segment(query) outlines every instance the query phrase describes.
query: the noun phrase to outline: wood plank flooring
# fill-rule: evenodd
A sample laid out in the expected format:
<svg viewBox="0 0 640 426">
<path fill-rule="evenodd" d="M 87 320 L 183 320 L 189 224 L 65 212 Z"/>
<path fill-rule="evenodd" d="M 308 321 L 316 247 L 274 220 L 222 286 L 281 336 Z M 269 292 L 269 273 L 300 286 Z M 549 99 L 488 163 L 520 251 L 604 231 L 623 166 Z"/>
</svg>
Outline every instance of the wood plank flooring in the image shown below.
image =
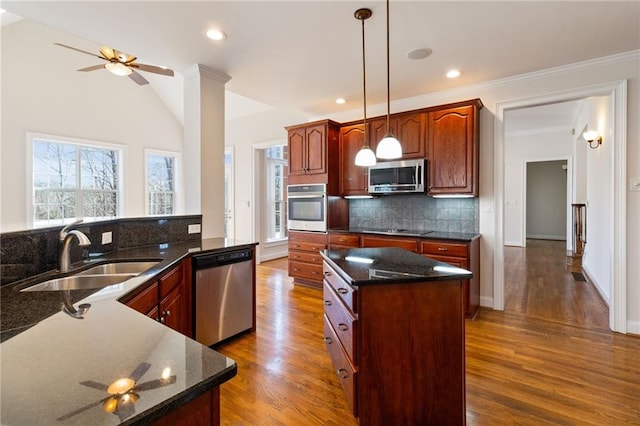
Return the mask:
<svg viewBox="0 0 640 426">
<path fill-rule="evenodd" d="M 532 242 L 527 249 L 506 249 L 506 305 L 504 313 L 483 308 L 475 321 L 466 321 L 467 425 L 640 425 L 640 338 L 612 333 L 608 329 L 606 308 L 589 283 L 573 282 L 563 251 L 556 257 L 557 245 Z M 322 295 L 320 290 L 293 285 L 287 274 L 287 258 L 260 264 L 257 269 L 257 332 L 239 337 L 215 348 L 238 362 L 238 376 L 221 386 L 221 416 L 223 425 L 357 425 L 350 413 L 322 341 Z"/>
</svg>

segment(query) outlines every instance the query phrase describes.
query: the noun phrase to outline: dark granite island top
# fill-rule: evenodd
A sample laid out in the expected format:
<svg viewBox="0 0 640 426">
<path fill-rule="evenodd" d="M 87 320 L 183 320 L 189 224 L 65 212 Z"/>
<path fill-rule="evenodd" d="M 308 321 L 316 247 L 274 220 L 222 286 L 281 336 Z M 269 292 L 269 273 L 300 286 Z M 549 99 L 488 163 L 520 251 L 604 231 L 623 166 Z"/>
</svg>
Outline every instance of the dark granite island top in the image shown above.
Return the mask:
<svg viewBox="0 0 640 426">
<path fill-rule="evenodd" d="M 349 284 L 356 287 L 366 285 L 411 282 L 448 281 L 469 279 L 473 274 L 469 271 L 455 267 L 400 248 L 353 248 L 351 249 L 334 249 L 321 251 L 322 256 L 341 276 Z"/>
<path fill-rule="evenodd" d="M 242 247 L 250 247 L 256 244 L 216 238 L 195 243 L 166 244 L 116 251 L 92 261 L 127 259 L 159 259 L 160 263 L 145 273 L 119 284 L 102 289 L 81 300 L 92 305 L 84 319 L 75 319 L 59 311 L 60 299 L 57 292 L 41 292 L 31 305 L 34 315 L 19 315 L 11 324 L 22 331 L 0 344 L 1 374 L 1 406 L 0 423 L 10 425 L 89 425 L 145 424 L 190 401 L 235 376 L 238 367 L 234 361 L 159 323 L 129 308 L 117 300 L 193 253 L 213 252 Z M 135 391 L 137 400 L 131 409 L 118 415 L 107 412 L 103 406 L 110 401 L 106 388 L 118 379 L 137 376 Z M 18 301 L 20 309 L 30 309 L 29 295 L 15 290 L 17 284 L 2 287 L 2 311 L 11 311 L 9 303 Z M 54 312 L 48 304 L 40 305 L 43 293 L 58 302 Z"/>
</svg>

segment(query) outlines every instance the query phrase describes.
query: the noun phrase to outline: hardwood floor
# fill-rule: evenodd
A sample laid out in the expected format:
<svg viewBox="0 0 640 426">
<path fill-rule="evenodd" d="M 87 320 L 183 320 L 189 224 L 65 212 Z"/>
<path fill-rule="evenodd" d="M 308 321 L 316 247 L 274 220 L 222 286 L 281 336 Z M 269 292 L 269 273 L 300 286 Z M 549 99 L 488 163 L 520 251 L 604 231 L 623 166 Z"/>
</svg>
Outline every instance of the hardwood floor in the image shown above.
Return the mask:
<svg viewBox="0 0 640 426">
<path fill-rule="evenodd" d="M 553 254 L 558 248 L 531 243 L 527 250 L 505 250 L 507 291 L 505 312 L 498 312 L 483 308 L 475 321 L 466 321 L 467 425 L 540 425 L 544 424 L 597 425 L 640 424 L 640 338 L 611 333 L 608 329 L 606 308 L 588 284 L 575 282 L 568 271 L 563 252 L 557 260 Z M 215 348 L 238 362 L 238 376 L 221 386 L 221 416 L 223 425 L 357 425 L 349 411 L 322 340 L 322 296 L 320 290 L 292 285 L 287 273 L 287 258 L 265 263 L 257 267 L 258 305 L 257 331 L 237 338 Z M 545 288 L 554 296 L 546 296 Z"/>
</svg>

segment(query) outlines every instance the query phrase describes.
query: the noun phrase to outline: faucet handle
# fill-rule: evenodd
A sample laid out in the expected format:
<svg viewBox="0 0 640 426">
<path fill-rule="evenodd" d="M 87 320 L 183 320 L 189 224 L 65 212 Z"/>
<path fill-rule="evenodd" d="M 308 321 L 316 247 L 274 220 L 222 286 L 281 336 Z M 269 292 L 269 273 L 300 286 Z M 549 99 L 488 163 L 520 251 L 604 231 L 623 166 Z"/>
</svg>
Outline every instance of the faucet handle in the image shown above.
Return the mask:
<svg viewBox="0 0 640 426">
<path fill-rule="evenodd" d="M 62 239 L 64 239 L 69 230 L 73 227 L 83 222 L 83 219 L 79 219 L 75 221 L 64 226 L 61 230 L 59 234 L 59 238 Z"/>
</svg>

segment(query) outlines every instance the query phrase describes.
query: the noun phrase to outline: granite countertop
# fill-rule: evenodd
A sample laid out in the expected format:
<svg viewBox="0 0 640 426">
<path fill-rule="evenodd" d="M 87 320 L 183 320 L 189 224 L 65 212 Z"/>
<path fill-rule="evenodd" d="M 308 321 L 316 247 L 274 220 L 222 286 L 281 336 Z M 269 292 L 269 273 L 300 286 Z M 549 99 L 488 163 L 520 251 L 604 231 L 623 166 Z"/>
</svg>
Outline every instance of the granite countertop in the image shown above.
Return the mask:
<svg viewBox="0 0 640 426">
<path fill-rule="evenodd" d="M 400 248 L 352 248 L 350 249 L 336 249 L 324 250 L 320 252 L 322 256 L 341 276 L 348 283 L 353 286 L 380 284 L 462 280 L 472 278 L 472 272 L 434 260 Z"/>
<path fill-rule="evenodd" d="M 331 233 L 347 233 L 370 234 L 404 237 L 417 237 L 425 239 L 450 240 L 468 242 L 480 237 L 480 233 L 465 233 L 441 231 L 431 231 L 404 229 L 369 228 L 367 227 L 354 227 L 349 226 L 345 227 L 332 228 L 327 231 Z"/>
<path fill-rule="evenodd" d="M 2 394 L 0 424 L 70 424 L 87 425 L 143 424 L 185 403 L 235 376 L 238 367 L 234 361 L 167 327 L 117 301 L 189 255 L 252 246 L 256 244 L 219 238 L 192 243 L 165 244 L 117 251 L 72 266 L 79 269 L 98 262 L 122 259 L 133 260 L 160 260 L 157 265 L 140 275 L 122 283 L 95 291 L 72 292 L 75 299 L 92 305 L 84 319 L 74 319 L 60 311 L 61 292 L 20 292 L 16 290 L 37 279 L 26 280 L 2 287 L 2 326 L 11 336 L 0 345 Z M 104 388 L 118 379 L 138 375 L 138 398 L 132 410 L 117 415 L 106 412 L 102 407 L 109 395 Z"/>
</svg>

